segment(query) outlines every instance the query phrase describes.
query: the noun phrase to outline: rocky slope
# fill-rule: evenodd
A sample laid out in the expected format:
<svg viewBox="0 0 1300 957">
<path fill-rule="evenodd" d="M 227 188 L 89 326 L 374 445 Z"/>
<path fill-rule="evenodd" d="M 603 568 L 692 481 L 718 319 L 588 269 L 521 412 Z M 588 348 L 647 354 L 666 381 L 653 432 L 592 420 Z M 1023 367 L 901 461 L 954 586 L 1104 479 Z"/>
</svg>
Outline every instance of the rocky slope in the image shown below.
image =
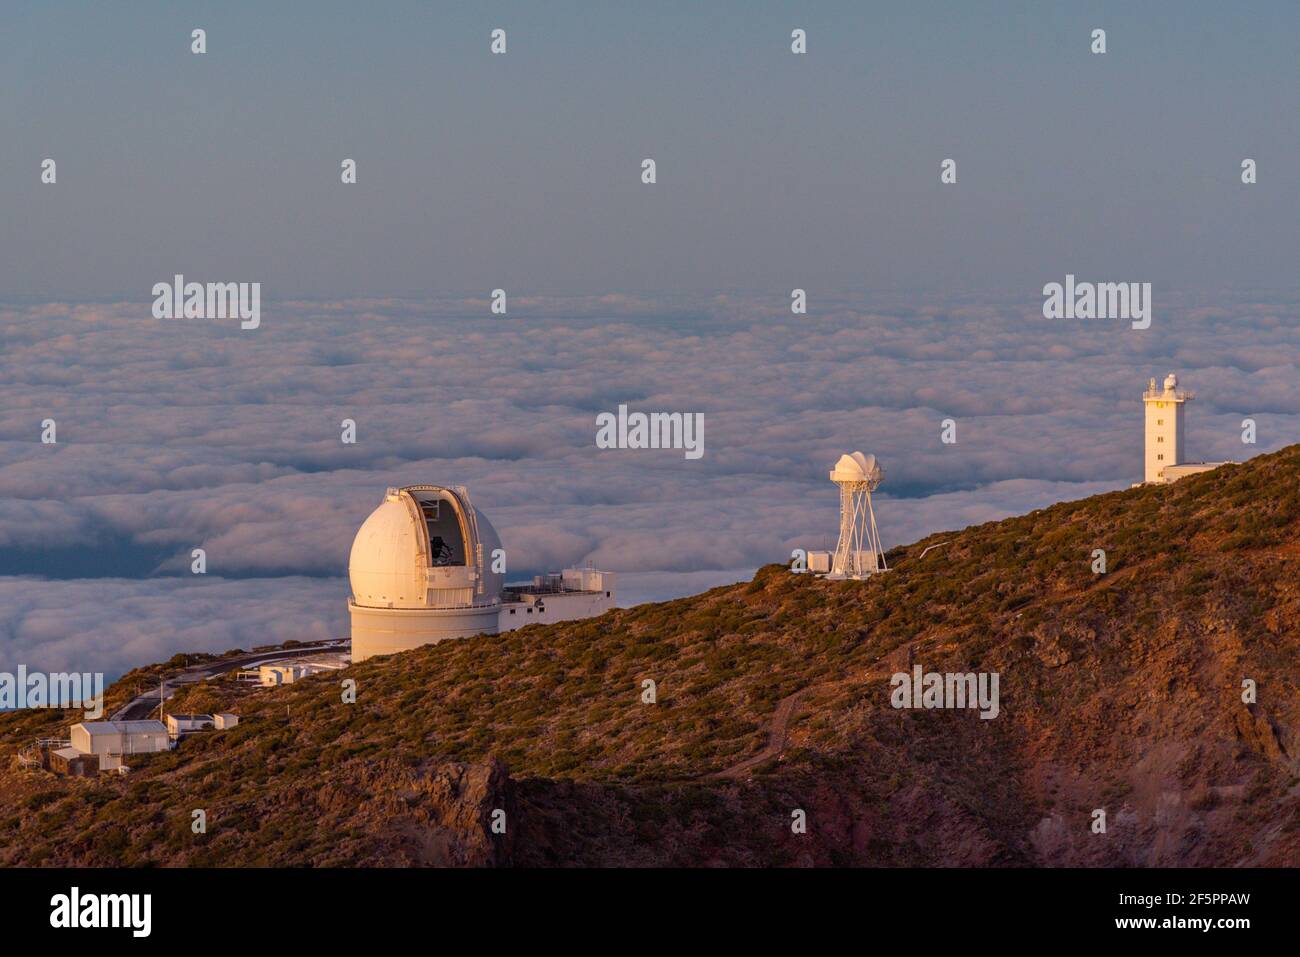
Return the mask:
<svg viewBox="0 0 1300 957">
<path fill-rule="evenodd" d="M 1300 446 L 1177 483 L 1108 494 L 930 538 L 890 553 L 892 572 L 865 583 L 831 583 L 769 565 L 751 582 L 588 620 L 445 643 L 254 695 L 217 682 L 188 690 L 170 709 L 229 707 L 243 715 L 238 728 L 187 740 L 180 750 L 141 761 L 129 776 L 76 781 L 6 765 L 0 772 L 0 864 L 525 865 L 1294 865 L 1300 862 L 1300 665 Z M 890 675 L 915 665 L 936 672 L 998 673 L 999 715 L 985 721 L 973 710 L 891 708 Z M 0 745 L 6 753 L 77 718 L 46 712 L 0 718 Z M 208 833 L 191 833 L 191 809 L 207 810 Z M 343 704 L 340 680 L 357 681 L 357 703 Z M 1106 551 L 1106 573 L 1093 573 L 1096 549 Z M 655 682 L 657 702 L 642 703 L 646 680 Z M 1098 809 L 1106 811 L 1106 833 L 1091 829 Z M 806 834 L 791 829 L 796 810 L 807 818 Z M 1256 701 L 1242 701 L 1245 680 L 1255 683 Z"/>
</svg>

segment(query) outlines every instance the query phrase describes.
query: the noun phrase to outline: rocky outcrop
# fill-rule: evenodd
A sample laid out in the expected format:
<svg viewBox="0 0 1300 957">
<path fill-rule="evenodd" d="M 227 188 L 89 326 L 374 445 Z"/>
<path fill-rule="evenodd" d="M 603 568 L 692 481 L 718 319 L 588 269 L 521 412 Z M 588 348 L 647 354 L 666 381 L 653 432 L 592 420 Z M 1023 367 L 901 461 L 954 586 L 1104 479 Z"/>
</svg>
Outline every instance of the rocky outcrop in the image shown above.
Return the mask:
<svg viewBox="0 0 1300 957">
<path fill-rule="evenodd" d="M 341 835 L 359 831 L 368 836 L 365 861 L 374 865 L 457 867 L 490 867 L 511 865 L 518 822 L 514 785 L 503 763 L 494 760 L 472 763 L 425 761 L 411 767 L 390 759 L 357 763 L 340 771 L 318 788 L 296 794 L 290 800 L 302 800 L 315 806 L 321 826 L 337 828 Z"/>
</svg>

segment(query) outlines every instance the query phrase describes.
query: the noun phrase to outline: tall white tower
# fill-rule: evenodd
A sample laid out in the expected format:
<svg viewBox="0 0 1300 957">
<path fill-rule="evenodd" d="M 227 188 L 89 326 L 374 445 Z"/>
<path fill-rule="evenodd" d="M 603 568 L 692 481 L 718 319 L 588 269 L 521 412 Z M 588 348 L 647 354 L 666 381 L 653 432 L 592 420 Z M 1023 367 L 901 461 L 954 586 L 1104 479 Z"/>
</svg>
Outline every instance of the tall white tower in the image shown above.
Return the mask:
<svg viewBox="0 0 1300 957">
<path fill-rule="evenodd" d="M 1144 481 L 1149 484 L 1169 481 L 1162 473 L 1166 467 L 1183 464 L 1185 455 L 1184 438 L 1184 404 L 1195 397 L 1193 393 L 1178 389 L 1177 376 L 1171 372 L 1166 376 L 1162 388 L 1158 388 L 1153 377 L 1143 395 L 1145 407 L 1145 466 Z"/>
<path fill-rule="evenodd" d="M 883 480 L 883 473 L 873 455 L 865 455 L 859 451 L 848 455 L 842 455 L 829 475 L 830 480 L 840 487 L 840 534 L 828 579 L 862 579 L 874 573 L 887 570 L 872 508 L 871 493 Z"/>
</svg>

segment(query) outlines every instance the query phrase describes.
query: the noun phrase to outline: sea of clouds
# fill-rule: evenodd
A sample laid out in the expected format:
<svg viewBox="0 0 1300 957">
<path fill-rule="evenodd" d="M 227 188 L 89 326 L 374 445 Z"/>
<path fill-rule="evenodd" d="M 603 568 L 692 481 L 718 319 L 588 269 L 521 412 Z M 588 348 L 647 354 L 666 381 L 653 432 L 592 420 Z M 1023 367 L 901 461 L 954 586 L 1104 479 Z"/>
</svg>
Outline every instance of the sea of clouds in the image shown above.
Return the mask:
<svg viewBox="0 0 1300 957">
<path fill-rule="evenodd" d="M 353 534 L 390 485 L 465 484 L 505 539 L 513 581 L 587 560 L 620 574 L 621 604 L 675 597 L 746 578 L 761 564 L 788 560 L 791 549 L 833 546 L 838 500 L 826 472 L 842 451 L 873 451 L 886 469 L 876 513 L 886 546 L 1129 485 L 1141 479 L 1142 389 L 1172 369 L 1199 397 L 1189 408 L 1188 447 L 1193 459 L 1242 459 L 1295 442 L 1300 428 L 1300 309 L 1294 296 L 1157 303 L 1153 328 L 1137 332 L 1118 320 L 1043 320 L 1040 299 L 1003 303 L 853 297 L 811 302 L 809 316 L 791 316 L 788 296 L 511 298 L 507 316 L 490 316 L 488 300 L 276 302 L 267 295 L 260 329 L 243 332 L 233 320 L 153 320 L 148 303 L 9 305 L 0 316 L 0 668 L 103 670 L 111 675 L 186 650 L 219 651 L 288 640 L 346 636 L 347 556 Z M 596 416 L 623 404 L 640 411 L 703 412 L 705 455 L 697 461 L 672 450 L 602 450 L 595 447 Z M 190 549 L 206 549 L 208 574 L 190 575 Z M 1241 444 L 1241 420 L 1258 421 L 1258 445 Z M 57 421 L 57 446 L 39 442 L 43 419 Z M 939 442 L 944 418 L 957 420 L 957 444 Z M 357 444 L 339 441 L 344 418 L 357 422 Z"/>
</svg>

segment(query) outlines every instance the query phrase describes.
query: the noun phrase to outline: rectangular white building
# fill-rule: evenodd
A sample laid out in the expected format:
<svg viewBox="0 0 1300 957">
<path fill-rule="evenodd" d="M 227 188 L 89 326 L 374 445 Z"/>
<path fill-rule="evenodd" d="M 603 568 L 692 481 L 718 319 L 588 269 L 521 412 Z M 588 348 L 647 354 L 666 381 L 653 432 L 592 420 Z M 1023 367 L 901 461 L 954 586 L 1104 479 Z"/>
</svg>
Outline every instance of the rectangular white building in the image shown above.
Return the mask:
<svg viewBox="0 0 1300 957">
<path fill-rule="evenodd" d="M 287 662 L 283 661 L 262 664 L 259 668 L 260 684 L 265 687 L 272 687 L 289 684 L 308 676 L 328 671 L 340 670 L 343 666 L 342 661 L 321 661 L 304 659 L 296 662 Z"/>
<path fill-rule="evenodd" d="M 72 725 L 70 731 L 71 747 L 80 753 L 97 755 L 101 770 L 114 770 L 120 768 L 131 755 L 153 753 L 170 750 L 170 741 L 167 726 L 156 720 L 139 720 L 135 721 L 119 721 L 85 722 Z"/>
<path fill-rule="evenodd" d="M 216 713 L 214 714 L 166 714 L 166 721 L 169 734 L 174 738 L 184 734 L 212 729 L 217 730 L 222 730 L 236 726 L 239 720 L 237 716 L 231 713 Z"/>
<path fill-rule="evenodd" d="M 512 631 L 534 623 L 551 623 L 599 616 L 615 606 L 615 574 L 588 568 L 570 568 L 557 575 L 536 576 L 532 586 L 506 586 L 503 592 L 499 615 L 498 632 Z"/>
<path fill-rule="evenodd" d="M 828 574 L 831 571 L 833 555 L 830 551 L 821 550 L 807 552 L 807 570 L 812 573 Z"/>
<path fill-rule="evenodd" d="M 207 714 L 166 714 L 167 731 L 173 738 L 185 733 L 204 730 L 213 726 L 212 716 Z"/>
</svg>

